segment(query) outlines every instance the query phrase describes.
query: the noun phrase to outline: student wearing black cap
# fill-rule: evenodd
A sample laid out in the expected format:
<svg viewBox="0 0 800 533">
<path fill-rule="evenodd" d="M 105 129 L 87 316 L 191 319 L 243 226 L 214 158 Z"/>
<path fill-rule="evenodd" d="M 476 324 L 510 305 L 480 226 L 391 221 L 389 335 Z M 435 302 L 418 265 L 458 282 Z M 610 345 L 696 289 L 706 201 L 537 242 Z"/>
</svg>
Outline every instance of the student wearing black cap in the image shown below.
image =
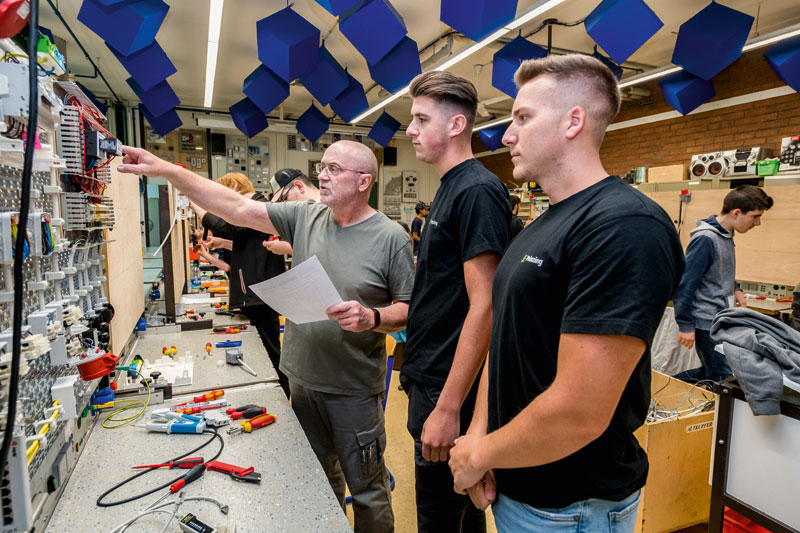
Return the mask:
<svg viewBox="0 0 800 533">
<path fill-rule="evenodd" d="M 319 191 L 312 181 L 299 170 L 290 168 L 286 168 L 277 171 L 270 181 L 270 185 L 273 191 L 271 202 L 296 201 L 309 201 L 307 200 L 319 201 Z M 261 242 L 265 248 L 274 254 L 283 255 L 292 255 L 293 251 L 291 244 L 283 240 L 274 239 Z"/>
</svg>

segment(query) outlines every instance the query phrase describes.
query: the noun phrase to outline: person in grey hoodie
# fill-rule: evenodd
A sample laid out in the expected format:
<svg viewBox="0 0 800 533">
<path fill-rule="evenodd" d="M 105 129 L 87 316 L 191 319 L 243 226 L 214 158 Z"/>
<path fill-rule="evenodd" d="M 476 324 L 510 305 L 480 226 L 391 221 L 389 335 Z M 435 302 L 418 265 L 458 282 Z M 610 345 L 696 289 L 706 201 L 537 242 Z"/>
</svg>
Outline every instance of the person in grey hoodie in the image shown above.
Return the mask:
<svg viewBox="0 0 800 533">
<path fill-rule="evenodd" d="M 746 307 L 746 300 L 735 280 L 735 254 L 733 238 L 734 231 L 744 233 L 759 225 L 764 212 L 772 207 L 774 201 L 761 188 L 750 185 L 742 185 L 731 191 L 724 198 L 721 213 L 698 221 L 697 227 L 690 232 L 691 238 L 686 251 L 686 267 L 679 286 L 673 298 L 675 318 L 679 328 L 679 343 L 690 349 L 695 344 L 702 367 L 679 373 L 674 377 L 693 383 L 706 380 L 719 381 L 731 377 L 732 373 L 724 355 L 714 350 L 715 345 L 710 336 L 711 324 L 716 314 L 724 309 L 735 306 Z"/>
</svg>

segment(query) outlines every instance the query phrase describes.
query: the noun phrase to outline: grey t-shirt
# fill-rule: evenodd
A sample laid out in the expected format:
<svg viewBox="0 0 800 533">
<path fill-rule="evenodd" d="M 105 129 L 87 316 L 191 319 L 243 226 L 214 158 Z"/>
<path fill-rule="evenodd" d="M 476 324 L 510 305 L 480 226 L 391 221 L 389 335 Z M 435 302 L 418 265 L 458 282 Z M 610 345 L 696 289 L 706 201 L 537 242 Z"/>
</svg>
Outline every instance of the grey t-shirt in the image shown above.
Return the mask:
<svg viewBox="0 0 800 533">
<path fill-rule="evenodd" d="M 348 227 L 340 227 L 334 220 L 331 209 L 318 201 L 271 203 L 267 207 L 270 218 L 280 237 L 292 244 L 294 265 L 316 255 L 344 301 L 355 300 L 367 307 L 384 307 L 395 301 L 409 301 L 413 286 L 414 270 L 410 239 L 400 226 L 378 212 L 366 220 Z M 280 369 L 291 379 L 312 390 L 343 395 L 376 394 L 384 391 L 386 366 L 385 334 L 369 331 L 356 333 L 344 331 L 335 319 L 296 325 L 287 320 L 281 359 Z"/>
</svg>

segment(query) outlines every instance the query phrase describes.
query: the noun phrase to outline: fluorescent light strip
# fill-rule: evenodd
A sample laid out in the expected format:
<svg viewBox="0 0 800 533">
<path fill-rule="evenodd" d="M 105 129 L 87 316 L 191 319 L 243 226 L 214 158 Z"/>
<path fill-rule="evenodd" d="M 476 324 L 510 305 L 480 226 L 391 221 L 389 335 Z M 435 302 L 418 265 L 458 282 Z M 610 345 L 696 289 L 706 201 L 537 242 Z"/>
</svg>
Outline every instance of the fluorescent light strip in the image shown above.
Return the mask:
<svg viewBox="0 0 800 533">
<path fill-rule="evenodd" d="M 529 21 L 564 2 L 565 0 L 541 0 L 530 8 L 526 12 L 504 27 L 497 30 L 486 38 L 463 49 L 433 70 L 439 71 L 446 70 L 461 61 L 510 32 L 515 30 Z M 355 124 L 367 117 L 408 92 L 409 87 L 407 86 L 386 99 L 376 104 L 361 114 L 355 117 L 350 123 Z"/>
<path fill-rule="evenodd" d="M 221 28 L 221 19 L 224 0 L 210 0 L 210 8 L 206 73 L 205 84 L 204 103 L 204 107 L 211 107 L 212 102 L 219 43 L 219 39 Z"/>
<path fill-rule="evenodd" d="M 787 28 L 759 37 L 753 39 L 743 47 L 742 51 L 746 52 L 800 35 L 800 23 Z M 622 82 L 618 85 L 620 89 L 636 85 L 672 74 L 684 69 L 679 66 L 664 66 L 629 78 Z M 505 118 L 491 121 L 480 125 L 474 128 L 473 131 L 478 131 L 511 121 L 512 117 Z"/>
</svg>

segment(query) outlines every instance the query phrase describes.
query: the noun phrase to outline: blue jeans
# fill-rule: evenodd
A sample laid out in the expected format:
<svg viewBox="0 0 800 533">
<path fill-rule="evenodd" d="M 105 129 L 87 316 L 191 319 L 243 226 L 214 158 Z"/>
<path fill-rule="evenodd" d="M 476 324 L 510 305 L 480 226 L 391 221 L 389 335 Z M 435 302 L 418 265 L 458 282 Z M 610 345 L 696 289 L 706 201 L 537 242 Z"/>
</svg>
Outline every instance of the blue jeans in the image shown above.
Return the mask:
<svg viewBox="0 0 800 533">
<path fill-rule="evenodd" d="M 696 383 L 700 381 L 707 380 L 717 382 L 730 378 L 733 374 L 727 361 L 725 355 L 715 350 L 716 342 L 713 341 L 708 330 L 695 329 L 695 346 L 702 365 L 700 368 L 688 370 L 675 375 L 675 378 L 692 383 Z"/>
<path fill-rule="evenodd" d="M 555 532 L 594 533 L 632 533 L 635 528 L 641 491 L 637 491 L 619 502 L 597 499 L 589 499 L 577 502 L 560 509 L 539 509 L 511 499 L 501 494 L 492 506 L 495 522 L 498 532 L 534 532 L 538 533 Z"/>
</svg>

